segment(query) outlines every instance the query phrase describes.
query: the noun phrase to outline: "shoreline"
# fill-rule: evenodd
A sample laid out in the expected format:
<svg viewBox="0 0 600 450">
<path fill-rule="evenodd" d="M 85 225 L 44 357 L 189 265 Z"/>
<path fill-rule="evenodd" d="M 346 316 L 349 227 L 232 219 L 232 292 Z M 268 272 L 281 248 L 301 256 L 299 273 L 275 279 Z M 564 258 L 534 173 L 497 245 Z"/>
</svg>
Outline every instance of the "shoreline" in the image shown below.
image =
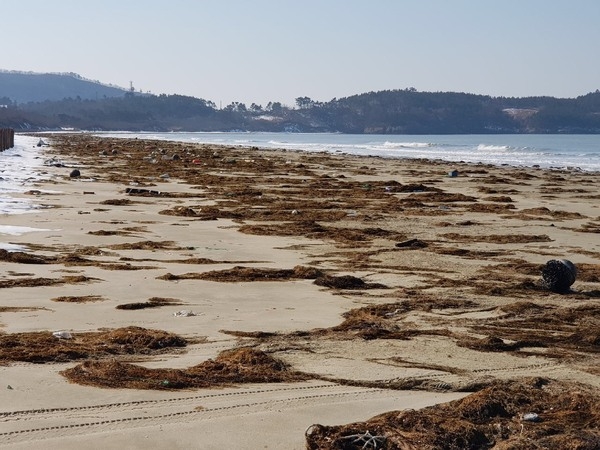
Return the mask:
<svg viewBox="0 0 600 450">
<path fill-rule="evenodd" d="M 600 161 L 597 149 L 600 144 L 596 135 L 531 134 L 523 135 L 490 134 L 482 135 L 369 135 L 314 133 L 209 132 L 184 133 L 174 132 L 124 132 L 120 133 L 100 132 L 81 132 L 93 137 L 152 140 L 159 142 L 176 142 L 190 144 L 213 145 L 249 149 L 298 151 L 312 153 L 324 153 L 357 157 L 366 156 L 387 158 L 396 160 L 411 159 L 429 160 L 444 164 L 462 163 L 473 164 L 488 164 L 498 167 L 506 166 L 525 169 L 541 168 L 545 170 L 578 171 L 589 173 L 600 173 Z M 49 137 L 68 133 L 47 133 Z"/>
<path fill-rule="evenodd" d="M 121 436 L 108 438 L 116 445 L 162 448 L 168 443 L 179 449 L 197 440 L 206 430 L 229 430 L 208 449 L 237 440 L 241 449 L 249 442 L 281 448 L 304 448 L 304 430 L 313 423 L 339 424 L 364 419 L 394 409 L 417 408 L 462 397 L 493 382 L 537 376 L 599 388 L 597 344 L 592 331 L 600 310 L 600 244 L 594 238 L 600 230 L 597 187 L 600 173 L 342 155 L 157 141 L 99 138 L 87 135 L 51 136 L 52 146 L 43 150 L 80 169 L 81 177 L 70 178 L 71 167 L 44 167 L 51 179 L 32 186 L 37 201 L 50 208 L 38 212 L 5 217 L 5 225 L 47 229 L 9 237 L 10 244 L 27 246 L 39 264 L 3 261 L 1 331 L 7 334 L 65 330 L 79 342 L 91 332 L 134 326 L 173 333 L 191 341 L 184 350 L 114 356 L 114 360 L 154 369 L 187 369 L 219 356 L 222 351 L 249 346 L 286 363 L 292 369 L 313 377 L 298 383 L 242 384 L 215 389 L 155 390 L 98 387 L 67 382 L 59 372 L 80 364 L 81 360 L 39 363 L 4 360 L 1 368 L 11 389 L 0 391 L 3 436 L 6 448 L 34 448 L 44 441 L 72 449 L 119 429 Z M 581 272 L 568 296 L 539 288 L 540 268 L 550 259 L 570 259 Z M 84 408 L 123 402 L 130 406 L 102 409 L 98 425 L 85 422 Z M 48 425 L 33 410 L 67 408 Z M 149 407 L 148 419 L 109 421 L 134 416 L 136 401 Z M 152 297 L 174 301 L 137 309 L 120 309 L 116 306 L 151 302 Z M 185 397 L 181 409 L 173 410 L 169 399 Z M 310 269 L 319 270 L 322 280 L 302 275 Z M 260 424 L 271 423 L 266 437 L 257 432 Z M 9 419 L 22 410 L 25 423 Z M 252 425 L 239 428 L 241 416 Z M 43 279 L 56 284 L 37 285 Z M 176 316 L 183 310 L 195 315 Z M 240 397 L 239 403 L 222 403 Z"/>
</svg>

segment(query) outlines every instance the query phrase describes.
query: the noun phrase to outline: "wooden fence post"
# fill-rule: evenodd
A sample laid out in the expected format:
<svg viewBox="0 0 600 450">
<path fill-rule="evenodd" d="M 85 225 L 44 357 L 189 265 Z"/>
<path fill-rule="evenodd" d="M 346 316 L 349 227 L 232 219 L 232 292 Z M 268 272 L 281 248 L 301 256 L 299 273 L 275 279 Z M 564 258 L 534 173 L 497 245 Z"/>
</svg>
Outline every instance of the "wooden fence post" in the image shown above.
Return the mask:
<svg viewBox="0 0 600 450">
<path fill-rule="evenodd" d="M 14 147 L 14 129 L 8 128 L 0 128 L 0 152 L 10 148 Z"/>
</svg>

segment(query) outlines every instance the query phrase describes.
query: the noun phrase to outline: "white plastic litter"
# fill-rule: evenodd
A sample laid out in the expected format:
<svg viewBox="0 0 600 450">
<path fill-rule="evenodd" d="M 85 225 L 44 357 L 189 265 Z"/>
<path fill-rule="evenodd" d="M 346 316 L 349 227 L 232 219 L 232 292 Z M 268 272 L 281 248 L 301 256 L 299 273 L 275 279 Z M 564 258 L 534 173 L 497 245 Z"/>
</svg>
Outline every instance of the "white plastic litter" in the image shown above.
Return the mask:
<svg viewBox="0 0 600 450">
<path fill-rule="evenodd" d="M 172 314 L 176 317 L 188 317 L 197 315 L 192 311 L 190 310 L 183 310 L 179 311 Z"/>
<path fill-rule="evenodd" d="M 532 422 L 536 422 L 540 421 L 540 418 L 538 414 L 536 413 L 525 413 L 524 415 L 523 413 L 522 420 L 525 421 Z"/>
<path fill-rule="evenodd" d="M 55 331 L 57 332 L 53 332 L 53 336 L 54 336 L 60 339 L 70 339 L 72 338 L 72 334 L 70 332 L 66 331 Z"/>
</svg>

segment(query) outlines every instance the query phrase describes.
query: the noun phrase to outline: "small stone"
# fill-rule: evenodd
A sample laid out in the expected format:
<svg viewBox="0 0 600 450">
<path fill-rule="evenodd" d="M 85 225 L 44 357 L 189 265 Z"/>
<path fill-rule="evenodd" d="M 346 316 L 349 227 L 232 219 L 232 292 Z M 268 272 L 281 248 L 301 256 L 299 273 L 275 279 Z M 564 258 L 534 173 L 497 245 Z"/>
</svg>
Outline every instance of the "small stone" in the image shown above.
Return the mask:
<svg viewBox="0 0 600 450">
<path fill-rule="evenodd" d="M 75 169 L 71 171 L 69 176 L 72 178 L 76 178 L 81 176 L 81 174 L 79 170 L 77 169 Z"/>
</svg>

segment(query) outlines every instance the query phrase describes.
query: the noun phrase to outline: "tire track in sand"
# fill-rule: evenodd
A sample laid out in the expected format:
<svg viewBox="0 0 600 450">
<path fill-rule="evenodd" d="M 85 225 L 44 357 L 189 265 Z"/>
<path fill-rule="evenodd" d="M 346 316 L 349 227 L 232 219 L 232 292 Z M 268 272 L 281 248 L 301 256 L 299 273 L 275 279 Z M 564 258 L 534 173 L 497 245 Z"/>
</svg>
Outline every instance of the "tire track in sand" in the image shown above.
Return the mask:
<svg viewBox="0 0 600 450">
<path fill-rule="evenodd" d="M 345 386 L 329 384 L 289 386 L 279 388 L 259 389 L 174 397 L 164 399 L 136 401 L 58 408 L 0 412 L 0 440 L 5 444 L 41 440 L 58 437 L 91 434 L 109 430 L 128 429 L 177 422 L 200 421 L 228 415 L 243 415 L 263 412 L 275 407 L 279 409 L 291 409 L 300 402 L 317 404 L 322 403 L 341 403 L 345 401 L 389 395 L 389 390 Z"/>
</svg>

